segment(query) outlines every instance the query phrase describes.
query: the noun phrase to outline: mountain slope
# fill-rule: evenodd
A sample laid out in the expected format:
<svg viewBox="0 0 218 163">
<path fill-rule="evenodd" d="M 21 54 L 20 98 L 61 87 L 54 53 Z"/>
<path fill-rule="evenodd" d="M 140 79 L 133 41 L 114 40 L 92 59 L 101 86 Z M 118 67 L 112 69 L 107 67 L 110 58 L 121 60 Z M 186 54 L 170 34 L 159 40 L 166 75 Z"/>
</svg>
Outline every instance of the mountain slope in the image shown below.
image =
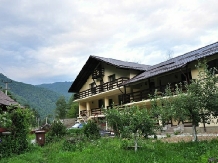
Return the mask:
<svg viewBox="0 0 218 163">
<path fill-rule="evenodd" d="M 70 98 L 72 94 L 73 93 L 68 93 L 68 89 L 69 89 L 72 83 L 73 82 L 57 82 L 49 84 L 45 84 L 35 85 L 38 87 L 45 88 L 49 90 L 53 91 L 62 95 L 65 96 L 66 101 L 68 101 Z"/>
<path fill-rule="evenodd" d="M 28 105 L 33 108 L 37 110 L 42 118 L 43 118 L 48 115 L 53 115 L 56 107 L 55 103 L 61 95 L 61 94 L 58 93 L 47 89 L 38 87 L 33 85 L 27 84 L 20 82 L 15 81 L 8 78 L 2 74 L 0 72 L 0 81 L 10 81 L 11 80 L 12 82 L 8 84 L 9 90 L 13 97 L 15 97 L 16 101 L 20 103 L 22 105 Z M 1 82 L 0 82 L 0 86 L 3 88 L 5 88 L 5 83 Z"/>
</svg>

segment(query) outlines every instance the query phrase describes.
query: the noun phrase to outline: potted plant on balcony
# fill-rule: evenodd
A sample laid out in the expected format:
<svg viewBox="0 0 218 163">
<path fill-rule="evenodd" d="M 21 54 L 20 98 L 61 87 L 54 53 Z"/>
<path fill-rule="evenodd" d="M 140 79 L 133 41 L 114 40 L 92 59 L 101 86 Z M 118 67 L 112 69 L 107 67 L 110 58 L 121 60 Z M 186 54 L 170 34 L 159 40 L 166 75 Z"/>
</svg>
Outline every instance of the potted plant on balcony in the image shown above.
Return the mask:
<svg viewBox="0 0 218 163">
<path fill-rule="evenodd" d="M 1 111 L 0 109 L 0 133 L 3 132 L 7 131 L 11 126 L 12 124 L 11 116 L 9 112 Z"/>
</svg>

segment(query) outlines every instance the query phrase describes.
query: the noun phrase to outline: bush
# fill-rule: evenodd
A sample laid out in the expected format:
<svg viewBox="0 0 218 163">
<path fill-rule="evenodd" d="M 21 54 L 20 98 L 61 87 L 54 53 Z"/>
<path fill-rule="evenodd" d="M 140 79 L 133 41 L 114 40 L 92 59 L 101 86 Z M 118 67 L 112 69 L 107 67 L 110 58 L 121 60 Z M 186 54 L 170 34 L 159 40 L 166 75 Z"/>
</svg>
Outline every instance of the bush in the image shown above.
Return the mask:
<svg viewBox="0 0 218 163">
<path fill-rule="evenodd" d="M 66 151 L 70 151 L 72 152 L 77 150 L 82 151 L 85 146 L 85 140 L 80 138 L 81 139 L 74 138 L 70 138 L 72 139 L 68 139 L 63 142 L 62 149 Z"/>
<path fill-rule="evenodd" d="M 59 138 L 60 138 L 66 135 L 66 127 L 58 120 L 56 121 L 54 121 L 51 125 L 51 127 L 47 135 L 47 137 L 46 141 L 49 142 L 59 140 Z"/>
<path fill-rule="evenodd" d="M 10 129 L 11 133 L 10 135 L 5 135 L 0 137 L 0 156 L 3 157 L 9 156 L 13 154 L 18 154 L 22 153 L 28 149 L 29 148 L 28 137 L 29 130 L 30 124 L 30 120 L 32 116 L 32 114 L 30 110 L 28 109 L 18 108 L 14 108 L 16 109 L 11 110 L 10 115 L 11 113 L 11 118 L 12 124 Z"/>
<path fill-rule="evenodd" d="M 96 123 L 92 121 L 90 121 L 85 125 L 84 126 L 84 130 L 83 128 L 85 136 L 90 139 L 96 139 L 100 138 L 100 135 L 98 127 Z"/>
<path fill-rule="evenodd" d="M 84 129 L 82 128 L 77 128 L 79 129 L 75 128 L 75 130 L 73 127 L 72 129 L 68 129 L 66 132 L 67 135 L 72 136 L 83 136 L 84 132 Z"/>
</svg>

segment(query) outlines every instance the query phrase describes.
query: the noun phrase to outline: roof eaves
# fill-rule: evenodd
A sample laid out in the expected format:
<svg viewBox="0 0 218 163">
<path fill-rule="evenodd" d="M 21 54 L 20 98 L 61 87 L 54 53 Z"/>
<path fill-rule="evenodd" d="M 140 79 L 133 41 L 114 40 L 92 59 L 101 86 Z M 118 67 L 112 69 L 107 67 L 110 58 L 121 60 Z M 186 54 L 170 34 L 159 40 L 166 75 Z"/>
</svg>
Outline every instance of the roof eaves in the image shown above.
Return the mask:
<svg viewBox="0 0 218 163">
<path fill-rule="evenodd" d="M 150 66 L 147 71 L 125 82 L 123 85 L 126 85 L 143 80 L 154 76 L 157 75 L 180 68 L 185 66 L 189 63 L 202 58 L 218 53 L 218 42 L 212 44 L 201 48 L 184 54 L 180 56 L 176 57 L 164 62 L 162 62 L 153 66 Z"/>
</svg>

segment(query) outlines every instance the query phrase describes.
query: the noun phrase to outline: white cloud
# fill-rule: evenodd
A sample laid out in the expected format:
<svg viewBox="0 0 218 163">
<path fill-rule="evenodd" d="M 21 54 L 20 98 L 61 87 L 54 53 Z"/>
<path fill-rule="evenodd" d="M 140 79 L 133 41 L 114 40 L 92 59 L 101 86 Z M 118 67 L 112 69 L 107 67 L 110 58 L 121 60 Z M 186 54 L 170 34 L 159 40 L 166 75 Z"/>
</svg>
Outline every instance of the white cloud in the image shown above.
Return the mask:
<svg viewBox="0 0 218 163">
<path fill-rule="evenodd" d="M 61 1 L 41 0 L 34 1 L 22 0 L 14 0 L 12 4 L 6 0 L 1 0 L 0 3 L 0 66 L 3 70 L 4 74 L 15 80 L 36 84 L 47 82 L 74 80 L 74 79 L 90 55 L 96 55 L 147 64 L 155 64 L 165 60 L 169 51 L 173 51 L 173 56 L 177 56 L 184 53 L 217 41 L 218 35 L 218 22 L 217 12 L 218 1 L 214 0 L 205 1 L 195 0 L 174 0 L 176 1 L 166 0 L 155 1 L 149 0 L 144 1 L 142 0 L 102 1 L 98 0 L 84 1 L 86 0 L 77 1 L 65 0 Z"/>
</svg>

